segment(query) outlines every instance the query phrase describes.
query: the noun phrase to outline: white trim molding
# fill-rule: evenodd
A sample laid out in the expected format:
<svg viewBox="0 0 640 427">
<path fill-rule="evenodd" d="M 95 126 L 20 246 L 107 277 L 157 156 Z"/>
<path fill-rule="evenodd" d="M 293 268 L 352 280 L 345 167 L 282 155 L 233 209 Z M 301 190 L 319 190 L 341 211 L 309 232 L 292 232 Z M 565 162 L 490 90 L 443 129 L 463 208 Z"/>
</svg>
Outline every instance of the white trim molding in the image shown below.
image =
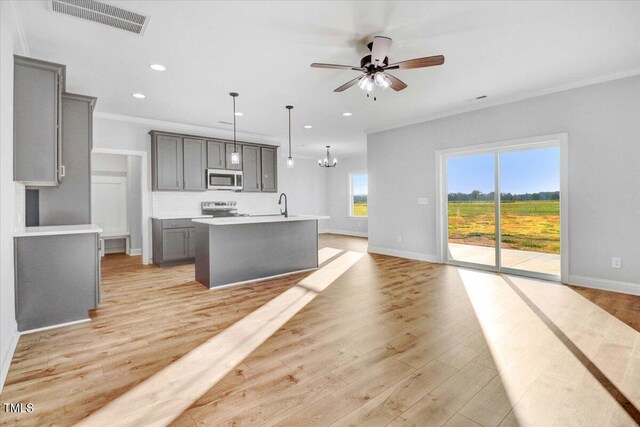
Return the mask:
<svg viewBox="0 0 640 427">
<path fill-rule="evenodd" d="M 640 283 L 625 282 L 606 279 L 593 278 L 589 277 L 570 275 L 568 283 L 572 285 L 621 293 L 640 296 Z"/>
<path fill-rule="evenodd" d="M 319 229 L 319 234 L 334 234 L 350 236 L 359 237 L 368 237 L 368 233 L 364 232 L 350 231 L 346 230 L 326 229 L 321 229 L 320 231 Z"/>
<path fill-rule="evenodd" d="M 0 392 L 2 392 L 3 387 L 6 380 L 11 363 L 20 337 L 20 333 L 16 331 L 13 332 L 8 350 L 1 362 L 0 381 Z"/>
<path fill-rule="evenodd" d="M 368 252 L 371 253 L 386 255 L 403 258 L 434 263 L 439 263 L 435 254 L 427 254 L 416 252 L 400 250 L 368 245 Z"/>
</svg>

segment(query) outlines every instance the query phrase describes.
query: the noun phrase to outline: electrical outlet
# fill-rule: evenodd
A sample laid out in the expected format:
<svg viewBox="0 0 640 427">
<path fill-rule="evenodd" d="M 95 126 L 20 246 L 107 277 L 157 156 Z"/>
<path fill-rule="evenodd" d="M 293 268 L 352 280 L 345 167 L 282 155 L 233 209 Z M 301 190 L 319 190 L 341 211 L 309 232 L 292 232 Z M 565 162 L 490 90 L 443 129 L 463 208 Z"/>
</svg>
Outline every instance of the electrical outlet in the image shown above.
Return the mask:
<svg viewBox="0 0 640 427">
<path fill-rule="evenodd" d="M 616 257 L 612 257 L 612 262 L 611 267 L 614 268 L 621 268 L 621 258 Z"/>
<path fill-rule="evenodd" d="M 397 241 L 398 243 L 402 243 L 402 235 L 398 235 L 397 237 Z"/>
</svg>

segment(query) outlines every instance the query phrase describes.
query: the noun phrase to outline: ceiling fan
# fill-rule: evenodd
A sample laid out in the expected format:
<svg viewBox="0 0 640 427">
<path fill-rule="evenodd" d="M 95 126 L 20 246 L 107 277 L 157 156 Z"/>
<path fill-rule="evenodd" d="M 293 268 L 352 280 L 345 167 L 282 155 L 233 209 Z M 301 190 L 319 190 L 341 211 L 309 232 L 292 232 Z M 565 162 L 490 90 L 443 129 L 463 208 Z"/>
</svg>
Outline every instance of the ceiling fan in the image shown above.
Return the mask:
<svg viewBox="0 0 640 427">
<path fill-rule="evenodd" d="M 376 86 L 382 89 L 390 87 L 396 91 L 404 90 L 408 86 L 402 81 L 396 77 L 388 73 L 389 70 L 421 68 L 440 65 L 444 63 L 445 58 L 441 55 L 412 59 L 389 64 L 387 53 L 391 45 L 392 39 L 388 37 L 380 36 L 375 36 L 372 42 L 367 45 L 371 53 L 360 60 L 360 67 L 341 65 L 317 63 L 312 63 L 311 67 L 317 68 L 344 69 L 364 72 L 364 75 L 355 78 L 335 89 L 334 92 L 341 92 L 357 84 L 360 88 L 368 93 L 372 92 Z"/>
</svg>

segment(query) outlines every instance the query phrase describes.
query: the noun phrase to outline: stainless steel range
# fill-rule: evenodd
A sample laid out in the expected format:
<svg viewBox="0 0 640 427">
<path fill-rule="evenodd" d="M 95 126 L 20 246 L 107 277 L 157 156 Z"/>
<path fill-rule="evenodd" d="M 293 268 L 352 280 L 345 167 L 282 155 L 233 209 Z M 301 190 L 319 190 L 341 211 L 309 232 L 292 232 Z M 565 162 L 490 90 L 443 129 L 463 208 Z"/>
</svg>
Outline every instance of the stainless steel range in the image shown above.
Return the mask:
<svg viewBox="0 0 640 427">
<path fill-rule="evenodd" d="M 224 217 L 247 216 L 242 214 L 238 214 L 237 209 L 237 202 L 233 201 L 213 201 L 209 202 L 201 202 L 202 215 L 211 215 L 214 217 Z"/>
</svg>

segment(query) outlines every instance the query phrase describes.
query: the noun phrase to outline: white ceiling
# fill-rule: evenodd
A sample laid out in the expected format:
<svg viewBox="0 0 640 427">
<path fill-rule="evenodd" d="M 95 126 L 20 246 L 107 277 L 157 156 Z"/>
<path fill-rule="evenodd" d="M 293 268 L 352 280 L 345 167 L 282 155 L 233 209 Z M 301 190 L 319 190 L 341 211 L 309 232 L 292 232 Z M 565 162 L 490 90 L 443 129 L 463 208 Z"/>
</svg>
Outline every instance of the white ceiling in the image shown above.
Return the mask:
<svg viewBox="0 0 640 427">
<path fill-rule="evenodd" d="M 51 12 L 46 1 L 19 1 L 18 8 L 31 57 L 67 64 L 68 91 L 99 97 L 97 111 L 227 129 L 217 121 L 232 121 L 230 91 L 239 91 L 238 110 L 245 114 L 238 121 L 238 129 L 285 143 L 287 135 L 287 104 L 293 104 L 293 154 L 320 155 L 328 143 L 337 157 L 345 157 L 366 150 L 366 133 L 456 112 L 483 107 L 523 97 L 618 76 L 640 73 L 640 2 L 361 2 L 292 2 L 127 1 L 111 3 L 151 17 L 143 37 Z M 394 39 L 389 55 L 391 62 L 443 53 L 447 63 L 439 67 L 393 72 L 410 86 L 402 92 L 384 91 L 375 103 L 356 87 L 340 94 L 332 90 L 357 75 L 355 71 L 310 69 L 310 62 L 323 62 L 356 65 L 367 52 L 365 45 L 373 35 L 386 35 Z M 164 72 L 154 72 L 147 66 L 157 62 L 169 68 Z M 143 101 L 130 97 L 136 90 L 148 96 Z M 485 101 L 474 100 L 478 95 L 488 95 Z M 342 112 L 353 112 L 353 117 L 344 118 Z M 302 128 L 307 124 L 314 126 L 310 131 Z"/>
</svg>

